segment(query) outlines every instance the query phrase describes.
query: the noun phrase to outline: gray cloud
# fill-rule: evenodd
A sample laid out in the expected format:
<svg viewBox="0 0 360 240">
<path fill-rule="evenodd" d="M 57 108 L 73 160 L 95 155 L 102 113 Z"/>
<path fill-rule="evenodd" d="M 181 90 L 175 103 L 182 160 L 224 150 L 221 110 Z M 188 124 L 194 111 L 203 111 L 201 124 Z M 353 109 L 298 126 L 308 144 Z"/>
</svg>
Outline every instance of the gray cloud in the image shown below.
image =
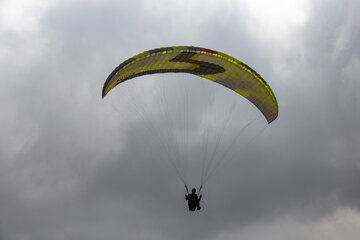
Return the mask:
<svg viewBox="0 0 360 240">
<path fill-rule="evenodd" d="M 76 1 L 52 3 L 39 19 L 38 26 L 20 33 L 10 29 L 0 28 L 0 80 L 1 135 L 0 141 L 0 239 L 182 239 L 190 235 L 199 239 L 220 239 L 224 236 L 252 238 L 255 232 L 269 231 L 281 239 L 287 239 L 286 233 L 280 234 L 284 219 L 290 219 L 289 228 L 303 237 L 303 229 L 321 233 L 323 228 L 310 229 L 304 222 L 311 221 L 320 224 L 337 215 L 339 209 L 350 209 L 356 217 L 359 210 L 359 129 L 357 124 L 360 117 L 357 75 L 360 64 L 358 14 L 359 4 L 355 1 L 318 1 L 310 4 L 306 23 L 294 30 L 282 44 L 267 31 L 267 45 L 256 33 L 261 26 L 254 19 L 244 2 L 226 1 L 222 4 L 198 2 L 179 3 L 175 1 L 152 3 L 145 1 Z M 121 89 L 114 89 L 105 100 L 100 99 L 103 82 L 112 69 L 127 58 L 147 49 L 170 45 L 197 45 L 216 49 L 241 59 L 259 72 L 269 83 L 278 98 L 280 111 L 279 118 L 265 129 L 258 117 L 253 128 L 259 133 L 249 145 L 243 138 L 229 151 L 226 164 L 220 166 L 205 185 L 202 211 L 192 214 L 187 211 L 183 188 L 169 160 L 169 154 L 181 154 L 175 160 L 181 171 L 187 172 L 191 185 L 198 184 L 198 171 L 206 144 L 198 140 L 208 131 L 208 157 L 213 150 L 227 120 L 231 118 L 218 147 L 217 156 L 222 156 L 239 132 L 234 130 L 259 114 L 235 94 L 200 80 L 188 87 L 191 79 L 167 75 L 130 82 Z M 354 235 L 349 234 L 347 239 L 356 239 Z M 186 164 L 182 160 L 188 158 L 192 161 Z"/>
</svg>

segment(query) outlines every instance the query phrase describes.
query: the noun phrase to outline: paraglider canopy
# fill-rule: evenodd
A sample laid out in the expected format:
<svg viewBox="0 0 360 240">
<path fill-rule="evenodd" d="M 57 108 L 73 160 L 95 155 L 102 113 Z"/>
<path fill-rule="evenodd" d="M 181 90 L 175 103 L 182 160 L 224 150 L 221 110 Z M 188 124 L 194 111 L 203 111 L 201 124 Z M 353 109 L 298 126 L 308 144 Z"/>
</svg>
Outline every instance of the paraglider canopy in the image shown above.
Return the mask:
<svg viewBox="0 0 360 240">
<path fill-rule="evenodd" d="M 177 72 L 193 74 L 207 79 L 231 89 L 244 97 L 254 104 L 262 113 L 269 124 L 276 119 L 278 115 L 278 105 L 274 93 L 264 79 L 252 69 L 242 62 L 226 54 L 211 49 L 188 46 L 174 46 L 149 50 L 130 58 L 119 65 L 113 71 L 108 77 L 103 86 L 102 97 L 104 98 L 109 91 L 117 85 L 127 80 L 144 75 L 159 73 Z"/>
</svg>

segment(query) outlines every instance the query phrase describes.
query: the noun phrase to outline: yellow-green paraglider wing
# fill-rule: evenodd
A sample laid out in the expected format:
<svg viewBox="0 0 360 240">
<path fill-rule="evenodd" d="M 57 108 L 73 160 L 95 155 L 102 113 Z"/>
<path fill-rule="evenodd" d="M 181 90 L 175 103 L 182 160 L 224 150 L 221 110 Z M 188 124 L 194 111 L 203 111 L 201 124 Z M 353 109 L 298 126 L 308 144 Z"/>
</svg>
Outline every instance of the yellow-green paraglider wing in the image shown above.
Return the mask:
<svg viewBox="0 0 360 240">
<path fill-rule="evenodd" d="M 139 76 L 158 73 L 177 72 L 193 74 L 210 80 L 231 89 L 246 98 L 251 102 L 260 110 L 267 120 L 269 124 L 276 119 L 278 115 L 278 105 L 274 93 L 264 79 L 252 69 L 242 62 L 226 54 L 216 51 L 204 48 L 187 46 L 176 46 L 172 47 L 159 48 L 143 52 L 127 60 L 114 69 L 105 82 L 103 87 L 102 98 L 113 88 L 117 85 L 125 81 Z"/>
</svg>

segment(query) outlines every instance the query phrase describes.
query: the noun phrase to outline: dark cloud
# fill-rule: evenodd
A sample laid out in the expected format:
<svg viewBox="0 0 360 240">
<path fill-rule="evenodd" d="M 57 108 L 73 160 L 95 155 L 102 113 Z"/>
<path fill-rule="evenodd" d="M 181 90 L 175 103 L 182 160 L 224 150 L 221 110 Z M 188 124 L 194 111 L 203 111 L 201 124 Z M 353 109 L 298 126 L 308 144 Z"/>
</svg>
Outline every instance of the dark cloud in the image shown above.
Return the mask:
<svg viewBox="0 0 360 240">
<path fill-rule="evenodd" d="M 310 5 L 306 23 L 294 31 L 295 36 L 283 35 L 294 43 L 290 50 L 269 35 L 268 45 L 254 35 L 257 25 L 248 25 L 251 18 L 247 8 L 234 1 L 224 1 L 224 5 L 197 3 L 182 4 L 170 0 L 168 5 L 143 1 L 76 1 L 53 3 L 40 19 L 38 28 L 23 35 L 8 29 L 0 29 L 0 44 L 6 51 L 0 52 L 1 79 L 0 84 L 1 131 L 0 144 L 0 239 L 180 239 L 190 236 L 199 239 L 218 239 L 226 233 L 236 233 L 249 227 L 262 228 L 267 223 L 285 219 L 319 221 L 330 216 L 339 209 L 346 208 L 359 212 L 359 130 L 357 123 L 360 118 L 357 76 L 359 64 L 359 4 L 355 1 L 318 1 Z M 155 80 L 153 76 L 129 83 L 121 89 L 116 89 L 102 101 L 101 96 L 102 84 L 112 69 L 125 59 L 144 50 L 167 45 L 197 45 L 217 49 L 237 57 L 256 69 L 269 83 L 278 98 L 280 111 L 279 118 L 266 128 L 257 111 L 231 92 L 200 80 L 188 87 L 192 78 L 164 75 Z M 225 161 L 214 173 L 204 187 L 203 210 L 195 214 L 187 212 L 182 182 L 178 178 L 171 161 L 187 176 L 191 186 L 199 183 L 201 160 L 204 154 L 215 156 L 215 160 L 225 155 Z M 254 118 L 254 132 L 247 132 L 237 141 L 238 129 Z M 208 142 L 200 141 L 206 135 Z"/>
</svg>

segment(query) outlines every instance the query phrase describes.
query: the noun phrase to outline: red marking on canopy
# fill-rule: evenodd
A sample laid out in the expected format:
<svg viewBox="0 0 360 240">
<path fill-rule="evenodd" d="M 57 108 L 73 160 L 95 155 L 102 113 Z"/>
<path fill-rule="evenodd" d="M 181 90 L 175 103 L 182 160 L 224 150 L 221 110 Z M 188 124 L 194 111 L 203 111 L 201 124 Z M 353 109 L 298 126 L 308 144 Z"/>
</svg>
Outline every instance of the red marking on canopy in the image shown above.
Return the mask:
<svg viewBox="0 0 360 240">
<path fill-rule="evenodd" d="M 217 54 L 217 52 L 213 50 L 205 48 L 202 49 L 206 52 L 207 52 L 215 54 Z"/>
</svg>

